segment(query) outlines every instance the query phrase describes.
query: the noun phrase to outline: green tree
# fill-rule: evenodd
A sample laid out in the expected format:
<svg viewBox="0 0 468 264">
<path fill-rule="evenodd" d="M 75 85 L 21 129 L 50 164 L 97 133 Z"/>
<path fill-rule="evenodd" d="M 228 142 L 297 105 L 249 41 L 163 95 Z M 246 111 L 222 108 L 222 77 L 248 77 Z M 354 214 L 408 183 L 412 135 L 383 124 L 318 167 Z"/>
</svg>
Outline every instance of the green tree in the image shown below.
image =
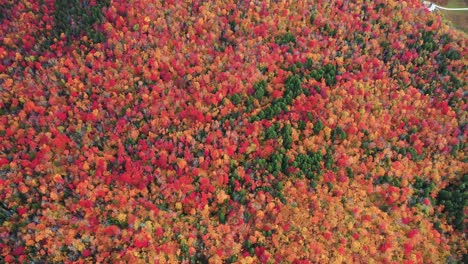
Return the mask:
<svg viewBox="0 0 468 264">
<path fill-rule="evenodd" d="M 292 131 L 291 126 L 290 124 L 286 124 L 283 128 L 281 132 L 282 132 L 283 142 L 283 147 L 286 149 L 291 149 L 293 141 L 292 136 Z"/>
</svg>

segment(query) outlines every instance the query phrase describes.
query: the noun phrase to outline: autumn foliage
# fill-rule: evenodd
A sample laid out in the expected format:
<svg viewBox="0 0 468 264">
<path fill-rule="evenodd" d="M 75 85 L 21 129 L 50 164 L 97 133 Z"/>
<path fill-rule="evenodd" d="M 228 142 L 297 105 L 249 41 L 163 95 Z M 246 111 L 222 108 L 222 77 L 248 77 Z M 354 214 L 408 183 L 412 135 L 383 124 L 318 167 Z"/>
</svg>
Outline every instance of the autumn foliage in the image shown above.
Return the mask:
<svg viewBox="0 0 468 264">
<path fill-rule="evenodd" d="M 440 263 L 467 260 L 466 216 L 468 212 L 466 151 L 467 121 L 466 90 L 467 62 L 466 35 L 449 28 L 438 14 L 430 13 L 417 0 L 303 1 L 120 1 L 27 1 L 0 1 L 0 263 L 358 263 Z"/>
</svg>

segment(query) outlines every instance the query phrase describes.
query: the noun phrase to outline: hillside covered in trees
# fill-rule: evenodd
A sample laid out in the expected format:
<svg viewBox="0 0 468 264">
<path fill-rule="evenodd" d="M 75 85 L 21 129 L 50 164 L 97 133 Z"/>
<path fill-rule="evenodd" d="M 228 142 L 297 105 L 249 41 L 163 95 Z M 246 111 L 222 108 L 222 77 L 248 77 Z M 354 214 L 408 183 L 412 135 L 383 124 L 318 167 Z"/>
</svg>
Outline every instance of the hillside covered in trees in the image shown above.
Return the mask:
<svg viewBox="0 0 468 264">
<path fill-rule="evenodd" d="M 467 35 L 448 26 L 439 14 L 429 12 L 416 0 L 217 1 L 83 0 L 0 0 L 0 263 L 407 263 L 467 263 L 467 244 L 468 182 L 466 150 L 467 122 Z"/>
</svg>

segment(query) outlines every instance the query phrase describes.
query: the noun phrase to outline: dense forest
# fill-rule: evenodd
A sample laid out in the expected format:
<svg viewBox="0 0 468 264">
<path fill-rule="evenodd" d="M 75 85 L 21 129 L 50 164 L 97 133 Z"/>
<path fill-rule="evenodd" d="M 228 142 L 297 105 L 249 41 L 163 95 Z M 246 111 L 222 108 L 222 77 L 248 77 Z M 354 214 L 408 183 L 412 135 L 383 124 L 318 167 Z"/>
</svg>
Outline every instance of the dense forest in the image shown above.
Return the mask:
<svg viewBox="0 0 468 264">
<path fill-rule="evenodd" d="M 467 118 L 467 35 L 450 26 L 440 12 L 429 12 L 420 1 L 376 0 L 217 1 L 81 0 L 0 0 L 0 263 L 460 263 L 467 262 L 468 167 L 466 154 Z"/>
</svg>

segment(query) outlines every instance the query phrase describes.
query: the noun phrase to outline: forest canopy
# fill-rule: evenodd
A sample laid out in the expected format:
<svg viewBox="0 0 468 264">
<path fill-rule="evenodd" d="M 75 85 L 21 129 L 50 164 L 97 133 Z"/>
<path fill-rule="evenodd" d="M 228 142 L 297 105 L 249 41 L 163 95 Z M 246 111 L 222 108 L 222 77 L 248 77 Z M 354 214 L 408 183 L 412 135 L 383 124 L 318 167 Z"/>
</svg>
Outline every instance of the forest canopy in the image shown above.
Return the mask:
<svg viewBox="0 0 468 264">
<path fill-rule="evenodd" d="M 467 61 L 466 34 L 449 27 L 439 13 L 431 13 L 417 0 L 302 1 L 186 1 L 4 0 L 0 2 L 0 262 L 5 263 L 264 263 L 462 263 L 467 261 L 467 243 L 468 183 L 466 151 L 467 121 L 466 91 Z"/>
</svg>

